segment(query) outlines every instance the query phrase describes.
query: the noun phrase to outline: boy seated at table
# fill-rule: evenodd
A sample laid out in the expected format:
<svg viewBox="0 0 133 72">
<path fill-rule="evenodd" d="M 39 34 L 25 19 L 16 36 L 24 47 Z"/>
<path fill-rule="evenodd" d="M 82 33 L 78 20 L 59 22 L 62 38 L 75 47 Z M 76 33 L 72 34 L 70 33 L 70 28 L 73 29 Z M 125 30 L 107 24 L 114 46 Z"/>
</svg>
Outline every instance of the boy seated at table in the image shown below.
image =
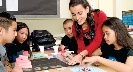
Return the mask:
<svg viewBox="0 0 133 72">
<path fill-rule="evenodd" d="M 17 34 L 16 33 L 17 23 L 16 22 L 16 18 L 12 15 L 6 12 L 1 12 L 0 15 L 0 72 L 22 72 L 22 68 L 15 66 L 12 70 L 10 67 L 10 63 L 9 65 L 8 60 L 6 50 L 4 46 L 6 43 L 11 43 L 14 39 Z"/>
<path fill-rule="evenodd" d="M 66 35 L 62 38 L 61 43 L 59 47 L 59 50 L 64 49 L 69 49 L 69 51 L 74 51 L 74 54 L 78 54 L 77 53 L 78 46 L 76 41 L 72 33 L 72 29 L 73 21 L 72 19 L 66 19 L 63 23 L 63 27 Z"/>
<path fill-rule="evenodd" d="M 31 56 L 31 54 L 29 42 L 29 29 L 27 25 L 25 23 L 21 22 L 17 22 L 17 27 L 16 32 L 17 30 L 17 35 L 12 43 L 8 44 L 7 44 L 4 46 L 8 49 L 6 49 L 7 51 L 7 55 L 10 63 L 16 62 L 16 58 L 18 58 L 20 54 L 21 55 L 22 55 L 24 51 L 28 51 Z"/>
</svg>

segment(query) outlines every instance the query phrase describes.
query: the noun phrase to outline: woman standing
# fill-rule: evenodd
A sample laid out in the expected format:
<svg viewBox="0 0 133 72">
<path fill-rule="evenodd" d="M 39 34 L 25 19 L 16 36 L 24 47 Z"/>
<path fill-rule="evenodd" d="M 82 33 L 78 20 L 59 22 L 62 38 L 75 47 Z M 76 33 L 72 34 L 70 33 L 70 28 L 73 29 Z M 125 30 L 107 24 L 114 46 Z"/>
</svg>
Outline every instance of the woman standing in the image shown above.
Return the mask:
<svg viewBox="0 0 133 72">
<path fill-rule="evenodd" d="M 68 62 L 69 65 L 73 65 L 77 63 L 80 63 L 82 59 L 86 56 L 91 56 L 92 52 L 96 50 L 100 45 L 102 41 L 103 35 L 101 27 L 102 27 L 103 22 L 107 19 L 106 14 L 102 11 L 101 11 L 98 9 L 93 10 L 87 1 L 88 0 L 70 0 L 69 7 L 70 12 L 71 10 L 72 17 L 74 20 L 75 21 L 73 25 L 72 30 L 73 34 L 76 39 L 78 46 L 78 52 L 77 50 L 78 55 L 76 55 L 72 60 L 71 58 Z"/>
</svg>

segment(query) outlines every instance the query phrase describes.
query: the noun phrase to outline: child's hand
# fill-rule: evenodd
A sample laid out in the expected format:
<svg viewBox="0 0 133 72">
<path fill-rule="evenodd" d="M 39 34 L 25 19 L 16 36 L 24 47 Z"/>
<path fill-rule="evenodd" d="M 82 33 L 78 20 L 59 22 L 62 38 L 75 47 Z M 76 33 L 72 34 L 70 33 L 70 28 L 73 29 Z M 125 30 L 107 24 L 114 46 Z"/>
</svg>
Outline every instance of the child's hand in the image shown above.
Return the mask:
<svg viewBox="0 0 133 72">
<path fill-rule="evenodd" d="M 66 51 L 67 52 L 63 53 L 64 59 L 67 61 L 65 62 L 69 62 L 73 59 L 73 55 L 70 53 Z"/>
<path fill-rule="evenodd" d="M 94 65 L 96 66 L 100 66 L 100 63 L 99 62 L 95 62 Z"/>
<path fill-rule="evenodd" d="M 12 71 L 13 72 L 23 72 L 22 68 L 18 66 L 15 66 Z"/>
<path fill-rule="evenodd" d="M 11 72 L 12 70 L 13 69 L 9 66 L 5 66 L 6 72 Z"/>
<path fill-rule="evenodd" d="M 66 52 L 62 52 L 61 54 L 63 58 L 63 60 L 67 65 L 68 63 L 73 57 L 73 56 L 70 52 L 64 51 Z"/>
<path fill-rule="evenodd" d="M 99 56 L 94 56 L 90 57 L 86 57 L 80 64 L 82 66 L 84 66 L 87 62 L 87 66 L 92 64 L 96 62 L 97 62 L 97 57 Z"/>
<path fill-rule="evenodd" d="M 78 54 L 79 55 L 74 56 L 69 62 L 68 65 L 74 65 L 81 62 L 82 60 L 82 56 Z"/>
<path fill-rule="evenodd" d="M 59 51 L 64 50 L 65 46 L 61 44 L 59 47 Z"/>
</svg>

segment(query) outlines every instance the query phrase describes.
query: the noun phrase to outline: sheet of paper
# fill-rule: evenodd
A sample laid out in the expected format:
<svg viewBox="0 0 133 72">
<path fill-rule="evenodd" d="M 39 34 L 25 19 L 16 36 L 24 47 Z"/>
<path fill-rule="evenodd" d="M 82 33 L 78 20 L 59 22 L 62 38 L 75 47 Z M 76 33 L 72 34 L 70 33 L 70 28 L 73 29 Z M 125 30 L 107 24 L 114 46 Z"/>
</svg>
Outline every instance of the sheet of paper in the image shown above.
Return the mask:
<svg viewBox="0 0 133 72">
<path fill-rule="evenodd" d="M 38 54 L 32 54 L 32 57 L 33 59 L 38 58 Z"/>
<path fill-rule="evenodd" d="M 0 6 L 2 6 L 2 0 L 0 0 Z"/>
<path fill-rule="evenodd" d="M 6 0 L 6 11 L 18 11 L 18 0 Z"/>
<path fill-rule="evenodd" d="M 45 54 L 44 56 L 44 53 L 35 53 L 37 54 L 32 54 L 32 57 L 33 59 L 36 58 L 34 59 L 39 58 L 44 58 Z"/>
<path fill-rule="evenodd" d="M 90 72 L 107 72 L 99 68 L 93 66 L 89 66 L 88 69 L 90 69 Z M 75 66 L 68 68 L 73 72 L 80 72 L 80 68 L 81 69 L 83 68 L 80 66 Z"/>
</svg>

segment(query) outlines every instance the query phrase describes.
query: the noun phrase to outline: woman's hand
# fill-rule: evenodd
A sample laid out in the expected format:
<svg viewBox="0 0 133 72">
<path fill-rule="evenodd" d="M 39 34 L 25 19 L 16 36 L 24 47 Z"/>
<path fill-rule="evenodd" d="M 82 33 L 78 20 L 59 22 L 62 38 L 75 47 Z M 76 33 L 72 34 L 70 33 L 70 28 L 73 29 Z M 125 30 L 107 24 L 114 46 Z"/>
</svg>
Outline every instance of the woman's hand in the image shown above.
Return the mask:
<svg viewBox="0 0 133 72">
<path fill-rule="evenodd" d="M 87 66 L 92 64 L 98 61 L 98 57 L 100 56 L 94 56 L 90 57 L 86 57 L 80 64 L 81 66 L 85 66 L 83 65 L 87 64 Z"/>
<path fill-rule="evenodd" d="M 69 52 L 65 51 L 67 52 L 63 53 L 63 56 L 66 63 L 69 64 L 67 63 L 73 59 L 73 55 Z"/>
<path fill-rule="evenodd" d="M 79 54 L 77 55 L 70 60 L 69 59 L 68 65 L 74 65 L 81 62 L 82 60 L 82 56 Z"/>
</svg>

